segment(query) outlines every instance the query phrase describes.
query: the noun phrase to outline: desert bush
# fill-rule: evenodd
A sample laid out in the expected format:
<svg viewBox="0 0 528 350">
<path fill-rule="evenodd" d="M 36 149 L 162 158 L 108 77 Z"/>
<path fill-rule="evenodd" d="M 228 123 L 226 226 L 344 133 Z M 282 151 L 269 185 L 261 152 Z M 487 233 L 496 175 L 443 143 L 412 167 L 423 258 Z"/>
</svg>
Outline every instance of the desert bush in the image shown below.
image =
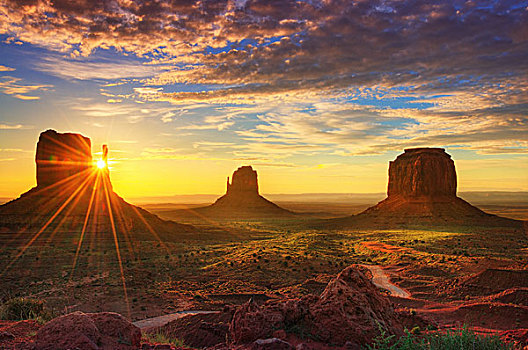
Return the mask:
<svg viewBox="0 0 528 350">
<path fill-rule="evenodd" d="M 414 334 L 408 331 L 397 340 L 394 335 L 387 335 L 385 331 L 381 330 L 381 335 L 375 338 L 372 344 L 365 346 L 369 350 L 514 350 L 513 344 L 506 343 L 496 336 L 481 336 L 465 327 L 458 330 L 449 330 L 444 333 L 431 333 L 424 335 Z"/>
<path fill-rule="evenodd" d="M 5 320 L 21 320 L 34 319 L 42 321 L 47 321 L 52 318 L 52 314 L 45 306 L 44 302 L 40 300 L 28 298 L 23 298 L 14 298 L 7 301 L 2 305 L 0 307 L 0 319 Z"/>
<path fill-rule="evenodd" d="M 173 337 L 162 330 L 157 330 L 159 331 L 148 333 L 144 333 L 143 335 L 143 339 L 147 342 L 153 344 L 151 343 L 158 344 L 169 344 L 173 346 L 180 347 L 185 347 L 185 345 L 183 341 L 179 339 Z"/>
</svg>

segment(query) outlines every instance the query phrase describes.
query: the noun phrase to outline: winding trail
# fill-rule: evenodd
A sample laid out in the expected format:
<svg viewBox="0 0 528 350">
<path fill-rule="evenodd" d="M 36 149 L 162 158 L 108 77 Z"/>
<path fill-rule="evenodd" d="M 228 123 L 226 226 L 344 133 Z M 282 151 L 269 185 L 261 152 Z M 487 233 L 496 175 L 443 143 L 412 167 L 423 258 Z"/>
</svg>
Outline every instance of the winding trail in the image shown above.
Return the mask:
<svg viewBox="0 0 528 350">
<path fill-rule="evenodd" d="M 197 311 L 189 310 L 187 311 L 182 311 L 156 317 L 133 322 L 133 324 L 141 329 L 141 331 L 145 331 L 153 329 L 159 327 L 163 326 L 172 321 L 183 317 L 188 315 L 205 314 L 215 313 L 219 313 L 219 311 Z"/>
<path fill-rule="evenodd" d="M 408 292 L 391 283 L 390 282 L 388 277 L 379 265 L 362 265 L 370 270 L 373 276 L 372 281 L 374 285 L 380 288 L 388 290 L 392 296 L 404 298 L 410 298 L 411 294 Z"/>
</svg>

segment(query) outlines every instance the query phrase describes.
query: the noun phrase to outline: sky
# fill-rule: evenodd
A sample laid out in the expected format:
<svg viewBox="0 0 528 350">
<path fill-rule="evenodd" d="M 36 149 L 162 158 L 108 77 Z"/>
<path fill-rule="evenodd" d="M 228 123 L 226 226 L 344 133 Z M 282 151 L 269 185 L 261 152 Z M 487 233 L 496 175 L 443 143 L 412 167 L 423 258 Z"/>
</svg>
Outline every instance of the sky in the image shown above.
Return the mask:
<svg viewBox="0 0 528 350">
<path fill-rule="evenodd" d="M 126 198 L 183 194 L 224 193 L 226 177 L 241 165 L 251 165 L 258 171 L 261 193 L 370 193 L 386 191 L 388 162 L 409 147 L 443 147 L 455 159 L 459 191 L 528 190 L 528 1 L 326 0 L 182 0 L 178 1 L 104 0 L 0 0 L 0 197 L 15 197 L 35 185 L 34 153 L 39 134 L 49 128 L 62 132 L 77 132 L 91 138 L 94 157 L 99 157 L 102 144 L 109 144 L 112 183 L 116 192 Z"/>
</svg>

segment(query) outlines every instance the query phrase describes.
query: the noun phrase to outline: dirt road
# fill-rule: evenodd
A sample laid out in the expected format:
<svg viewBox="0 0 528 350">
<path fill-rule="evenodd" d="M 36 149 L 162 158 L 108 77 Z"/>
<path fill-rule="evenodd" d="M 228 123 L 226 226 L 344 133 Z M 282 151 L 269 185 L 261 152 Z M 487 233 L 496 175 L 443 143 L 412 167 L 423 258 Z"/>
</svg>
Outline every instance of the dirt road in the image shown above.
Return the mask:
<svg viewBox="0 0 528 350">
<path fill-rule="evenodd" d="M 404 298 L 408 298 L 412 295 L 406 291 L 391 283 L 390 282 L 387 276 L 380 266 L 374 265 L 362 265 L 367 268 L 371 271 L 373 276 L 372 280 L 373 284 L 380 288 L 388 290 L 392 296 L 395 296 Z"/>
<path fill-rule="evenodd" d="M 191 310 L 187 311 L 182 311 L 170 314 L 160 316 L 156 317 L 133 322 L 134 325 L 138 327 L 143 331 L 147 331 L 155 328 L 163 326 L 172 321 L 181 318 L 185 316 L 190 315 L 209 313 L 216 313 L 219 311 L 194 311 Z"/>
</svg>

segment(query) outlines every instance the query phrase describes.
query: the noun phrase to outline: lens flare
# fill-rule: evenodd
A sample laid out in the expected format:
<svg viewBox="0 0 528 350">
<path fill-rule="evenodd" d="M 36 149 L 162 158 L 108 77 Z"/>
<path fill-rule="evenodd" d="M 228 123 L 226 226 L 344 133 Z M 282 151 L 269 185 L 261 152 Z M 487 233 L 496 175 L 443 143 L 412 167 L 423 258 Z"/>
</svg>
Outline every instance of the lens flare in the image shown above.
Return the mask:
<svg viewBox="0 0 528 350">
<path fill-rule="evenodd" d="M 98 169 L 102 169 L 106 168 L 107 165 L 105 161 L 101 159 L 96 162 L 96 164 Z"/>
</svg>

